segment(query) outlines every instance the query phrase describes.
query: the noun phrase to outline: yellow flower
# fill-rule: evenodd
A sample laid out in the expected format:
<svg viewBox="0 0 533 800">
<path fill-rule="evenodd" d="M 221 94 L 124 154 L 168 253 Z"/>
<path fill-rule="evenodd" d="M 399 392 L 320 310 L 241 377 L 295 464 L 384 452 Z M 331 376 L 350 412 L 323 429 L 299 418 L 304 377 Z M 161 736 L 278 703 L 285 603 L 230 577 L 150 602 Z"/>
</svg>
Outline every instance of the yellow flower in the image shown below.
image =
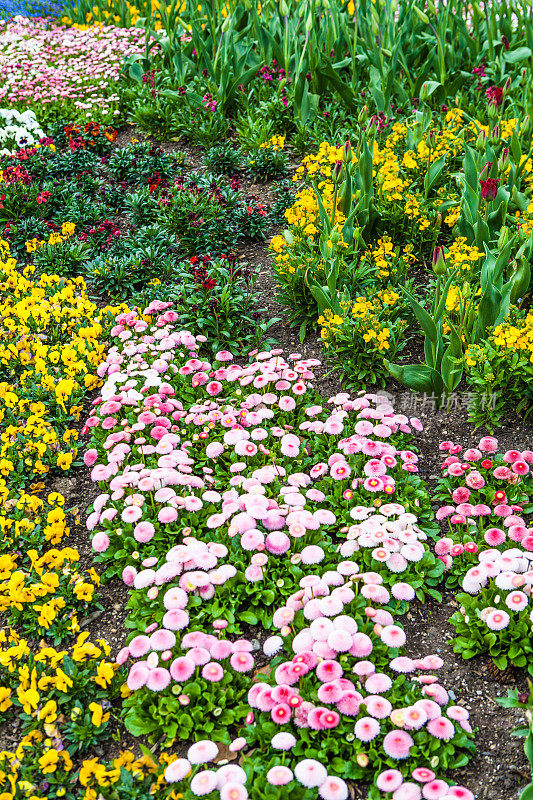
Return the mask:
<svg viewBox="0 0 533 800">
<path fill-rule="evenodd" d="M 55 772 L 59 759 L 59 755 L 57 751 L 52 749 L 45 752 L 44 755 L 39 758 L 38 762 L 40 767 L 43 774 L 49 774 Z"/>
<path fill-rule="evenodd" d="M 104 723 L 109 720 L 110 714 L 108 713 L 104 714 L 102 706 L 97 703 L 93 702 L 89 704 L 89 709 L 92 713 L 91 721 L 93 725 L 98 728 Z"/>
<path fill-rule="evenodd" d="M 0 686 L 0 712 L 4 712 L 13 705 L 11 699 L 11 690 L 7 687 Z"/>
<path fill-rule="evenodd" d="M 73 457 L 72 453 L 60 453 L 56 460 L 56 465 L 65 471 L 69 469 L 72 463 Z"/>
<path fill-rule="evenodd" d="M 101 686 L 102 688 L 106 688 L 111 682 L 114 676 L 115 672 L 113 665 L 107 662 L 102 662 L 98 663 L 97 670 L 97 675 L 93 678 L 94 682 Z"/>
<path fill-rule="evenodd" d="M 91 602 L 94 592 L 94 585 L 83 582 L 76 585 L 74 589 L 74 592 L 77 599 L 87 602 Z"/>
<path fill-rule="evenodd" d="M 82 767 L 81 767 L 78 779 L 82 786 L 89 786 L 95 784 L 99 786 L 108 786 L 109 782 L 105 765 L 99 763 L 97 758 L 93 758 L 95 759 L 83 761 Z"/>
<path fill-rule="evenodd" d="M 20 686 L 17 690 L 17 697 L 22 706 L 25 713 L 30 715 L 32 710 L 36 709 L 39 702 L 40 696 L 36 689 L 32 688 L 23 690 Z"/>
</svg>

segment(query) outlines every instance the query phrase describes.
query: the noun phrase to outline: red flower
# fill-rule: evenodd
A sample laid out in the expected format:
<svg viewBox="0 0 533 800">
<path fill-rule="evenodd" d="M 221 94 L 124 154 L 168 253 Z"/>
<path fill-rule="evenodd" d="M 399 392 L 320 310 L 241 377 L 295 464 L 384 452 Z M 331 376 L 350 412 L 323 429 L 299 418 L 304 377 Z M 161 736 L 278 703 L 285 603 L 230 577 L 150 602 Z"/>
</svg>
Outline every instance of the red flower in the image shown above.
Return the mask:
<svg viewBox="0 0 533 800">
<path fill-rule="evenodd" d="M 504 95 L 503 89 L 497 86 L 490 86 L 485 92 L 489 105 L 495 106 L 499 106 L 503 103 L 503 99 Z"/>
<path fill-rule="evenodd" d="M 500 179 L 489 178 L 485 180 L 480 180 L 481 192 L 481 197 L 486 201 L 491 201 L 495 199 L 497 192 Z"/>
</svg>

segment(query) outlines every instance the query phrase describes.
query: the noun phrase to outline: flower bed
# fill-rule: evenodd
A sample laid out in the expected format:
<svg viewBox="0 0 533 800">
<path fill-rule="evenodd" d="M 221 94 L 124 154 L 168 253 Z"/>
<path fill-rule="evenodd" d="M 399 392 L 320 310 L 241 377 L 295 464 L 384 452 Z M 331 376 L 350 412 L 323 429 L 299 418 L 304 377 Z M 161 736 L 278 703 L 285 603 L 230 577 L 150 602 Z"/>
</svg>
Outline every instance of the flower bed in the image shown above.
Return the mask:
<svg viewBox="0 0 533 800">
<path fill-rule="evenodd" d="M 417 454 L 407 447 L 420 423 L 398 414 L 376 394 L 352 400 L 346 394 L 330 398 L 328 410 L 319 405 L 312 384 L 314 363 L 294 353 L 287 362 L 280 350 L 252 354 L 249 363 L 240 367 L 226 350 L 215 354 L 215 365 L 200 357 L 200 342 L 188 332 L 177 329 L 171 304 L 155 301 L 141 312 L 118 315 L 112 334 L 116 338 L 98 372 L 107 379 L 84 428 L 92 434 L 84 459 L 101 491 L 87 520 L 97 555 L 133 589 L 127 625 L 135 630 L 116 660 L 129 665 L 125 721 L 131 732 L 165 736 L 167 747 L 178 737 L 231 742 L 231 731 L 246 718 L 245 744 L 253 747 L 257 736 L 263 748 L 277 730 L 295 757 L 312 755 L 316 758 L 291 764 L 300 784 L 326 790 L 336 780 L 342 797 L 345 777 L 374 779 L 410 755 L 416 760 L 398 764 L 396 783 L 424 764 L 446 768 L 466 763 L 470 728 L 463 714 L 454 728 L 454 706 L 445 718 L 439 709 L 448 703 L 448 693 L 432 678 L 419 677 L 407 688 L 405 672 L 436 668 L 443 662 L 436 656 L 414 661 L 401 655 L 405 636 L 389 610 L 404 610 L 417 592 L 422 598 L 441 575 L 413 509 L 428 521 L 427 492 L 417 475 Z M 292 644 L 293 661 L 274 660 L 269 668 L 277 684 L 252 683 L 253 645 L 247 638 L 225 638 L 258 621 L 281 632 L 264 642 L 268 657 Z M 294 777 L 275 765 L 276 737 L 266 754 L 271 786 Z M 186 777 L 191 766 L 176 761 L 164 773 L 171 783 Z M 203 773 L 193 778 L 190 790 L 205 784 L 206 794 L 215 777 Z M 265 723 L 248 713 L 250 706 L 268 712 Z M 366 753 L 364 746 L 382 731 L 385 739 Z M 276 726 L 288 724 L 301 737 L 299 746 L 293 734 Z M 205 761 L 211 761 L 217 753 L 205 744 Z M 309 682 L 313 667 L 323 688 Z M 327 759 L 332 765 L 334 777 L 319 764 Z M 346 670 L 357 678 L 340 680 Z M 294 686 L 302 675 L 301 691 Z"/>
<path fill-rule="evenodd" d="M 1 43 L 0 48 L 0 74 L 2 78 L 0 100 L 22 110 L 33 104 L 41 119 L 45 121 L 60 109 L 61 114 L 72 114 L 73 118 L 109 121 L 118 113 L 117 104 L 118 98 L 115 87 L 124 56 L 142 53 L 142 31 L 96 26 L 83 31 L 56 24 L 50 25 L 45 18 L 32 19 L 20 16 L 11 21 L 0 20 Z"/>
</svg>

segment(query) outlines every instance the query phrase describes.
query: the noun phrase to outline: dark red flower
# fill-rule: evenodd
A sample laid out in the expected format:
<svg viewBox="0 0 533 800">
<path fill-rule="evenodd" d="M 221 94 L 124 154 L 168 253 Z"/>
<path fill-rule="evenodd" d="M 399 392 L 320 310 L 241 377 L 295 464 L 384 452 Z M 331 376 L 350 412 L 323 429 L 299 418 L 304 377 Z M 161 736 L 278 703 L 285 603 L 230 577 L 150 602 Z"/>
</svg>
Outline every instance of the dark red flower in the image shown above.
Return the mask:
<svg viewBox="0 0 533 800">
<path fill-rule="evenodd" d="M 481 192 L 481 197 L 486 201 L 491 201 L 495 199 L 497 192 L 500 179 L 489 178 L 485 180 L 480 180 Z"/>
<path fill-rule="evenodd" d="M 489 105 L 495 106 L 499 106 L 503 103 L 503 99 L 504 95 L 503 89 L 497 86 L 490 86 L 485 92 Z"/>
</svg>

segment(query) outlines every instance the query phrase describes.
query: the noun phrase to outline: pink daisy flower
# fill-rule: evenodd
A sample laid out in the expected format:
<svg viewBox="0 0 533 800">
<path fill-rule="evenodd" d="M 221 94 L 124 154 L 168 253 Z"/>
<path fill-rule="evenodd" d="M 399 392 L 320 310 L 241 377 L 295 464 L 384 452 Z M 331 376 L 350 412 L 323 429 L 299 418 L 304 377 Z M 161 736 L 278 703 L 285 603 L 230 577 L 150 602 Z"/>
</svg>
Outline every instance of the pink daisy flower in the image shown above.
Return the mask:
<svg viewBox="0 0 533 800">
<path fill-rule="evenodd" d="M 396 599 L 406 601 L 410 601 L 414 599 L 415 595 L 415 590 L 410 584 L 401 582 L 394 584 L 391 588 L 391 593 Z"/>
<path fill-rule="evenodd" d="M 210 740 L 200 740 L 191 746 L 188 751 L 187 756 L 188 761 L 192 764 L 201 764 L 213 761 L 219 753 L 218 746 Z"/>
<path fill-rule="evenodd" d="M 377 719 L 384 719 L 389 716 L 392 710 L 392 705 L 389 700 L 378 695 L 369 695 L 364 700 L 367 711 L 371 716 Z"/>
<path fill-rule="evenodd" d="M 180 781 L 188 775 L 191 771 L 191 764 L 186 758 L 178 758 L 178 759 L 169 764 L 165 771 L 164 775 L 165 779 L 168 783 L 172 783 Z"/>
<path fill-rule="evenodd" d="M 203 666 L 201 673 L 203 678 L 211 682 L 219 682 L 222 678 L 224 674 L 224 671 L 222 667 L 219 663 L 211 661 Z"/>
<path fill-rule="evenodd" d="M 420 787 L 416 784 L 411 782 L 405 782 L 392 794 L 392 800 L 421 800 L 422 794 Z"/>
<path fill-rule="evenodd" d="M 268 784 L 275 786 L 281 786 L 290 783 L 293 779 L 293 773 L 288 767 L 280 765 L 272 767 L 267 773 L 266 777 Z"/>
<path fill-rule="evenodd" d="M 456 785 L 451 787 L 447 790 L 447 794 L 452 798 L 457 798 L 460 800 L 474 800 L 474 796 L 472 792 L 464 787 L 459 785 Z"/>
<path fill-rule="evenodd" d="M 399 788 L 403 782 L 403 776 L 397 769 L 388 769 L 379 774 L 376 779 L 376 784 L 377 788 L 386 793 L 392 792 Z"/>
<path fill-rule="evenodd" d="M 289 705 L 284 703 L 279 703 L 274 706 L 270 712 L 272 720 L 277 724 L 283 725 L 290 720 L 291 716 L 291 709 Z"/>
<path fill-rule="evenodd" d="M 349 795 L 347 784 L 341 779 L 333 776 L 328 776 L 324 782 L 320 786 L 318 790 L 319 796 L 325 800 L 346 800 Z"/>
<path fill-rule="evenodd" d="M 412 773 L 412 777 L 417 781 L 422 783 L 426 783 L 431 781 L 435 779 L 435 773 L 431 770 L 425 767 L 416 767 Z"/>
<path fill-rule="evenodd" d="M 233 669 L 234 669 L 238 672 L 242 672 L 242 673 L 250 671 L 254 666 L 254 660 L 250 653 L 241 651 L 233 654 L 230 659 L 230 663 Z"/>
<path fill-rule="evenodd" d="M 511 591 L 505 599 L 505 603 L 509 609 L 520 612 L 526 608 L 528 604 L 528 597 L 524 592 L 520 591 Z"/>
<path fill-rule="evenodd" d="M 438 717 L 428 721 L 427 726 L 426 726 L 429 733 L 438 738 L 446 741 L 454 737 L 455 729 L 453 723 L 445 717 Z"/>
<path fill-rule="evenodd" d="M 368 742 L 374 739 L 380 732 L 380 725 L 378 721 L 372 717 L 363 717 L 356 722 L 354 729 L 354 733 L 359 740 L 364 742 Z"/>
<path fill-rule="evenodd" d="M 415 744 L 412 738 L 406 731 L 396 730 L 386 734 L 383 741 L 383 748 L 386 754 L 391 758 L 398 760 L 408 758 L 410 748 Z"/>
<path fill-rule="evenodd" d="M 285 751 L 290 749 L 295 746 L 297 740 L 291 733 L 287 732 L 279 732 L 273 736 L 271 742 L 271 746 L 276 749 Z"/>
<path fill-rule="evenodd" d="M 205 770 L 197 773 L 192 779 L 190 783 L 190 788 L 193 793 L 198 796 L 209 794 L 215 790 L 218 784 L 216 771 L 210 770 Z"/>
<path fill-rule="evenodd" d="M 398 648 L 403 646 L 406 641 L 406 636 L 404 631 L 396 625 L 390 625 L 384 627 L 380 634 L 383 643 L 392 648 Z"/>
<path fill-rule="evenodd" d="M 182 683 L 189 679 L 194 673 L 196 666 L 193 660 L 187 656 L 175 658 L 170 667 L 170 673 L 173 679 L 178 683 Z"/>
<path fill-rule="evenodd" d="M 510 619 L 509 614 L 502 610 L 492 610 L 487 616 L 485 621 L 490 630 L 498 631 L 504 629 L 509 625 Z"/>
<path fill-rule="evenodd" d="M 437 800 L 447 793 L 449 786 L 445 781 L 438 779 L 425 783 L 422 791 L 423 797 L 427 800 Z"/>
<path fill-rule="evenodd" d="M 379 673 L 377 672 L 368 676 L 365 683 L 365 690 L 371 694 L 380 694 L 389 690 L 392 686 L 392 681 L 390 677 L 384 673 Z"/>
<path fill-rule="evenodd" d="M 304 786 L 308 788 L 321 786 L 325 781 L 327 777 L 327 771 L 325 767 L 317 761 L 313 759 L 305 759 L 296 764 L 294 770 L 294 774 L 297 780 Z"/>
<path fill-rule="evenodd" d="M 244 785 L 240 783 L 227 783 L 220 788 L 220 800 L 246 800 L 248 797 L 248 793 Z"/>
</svg>

